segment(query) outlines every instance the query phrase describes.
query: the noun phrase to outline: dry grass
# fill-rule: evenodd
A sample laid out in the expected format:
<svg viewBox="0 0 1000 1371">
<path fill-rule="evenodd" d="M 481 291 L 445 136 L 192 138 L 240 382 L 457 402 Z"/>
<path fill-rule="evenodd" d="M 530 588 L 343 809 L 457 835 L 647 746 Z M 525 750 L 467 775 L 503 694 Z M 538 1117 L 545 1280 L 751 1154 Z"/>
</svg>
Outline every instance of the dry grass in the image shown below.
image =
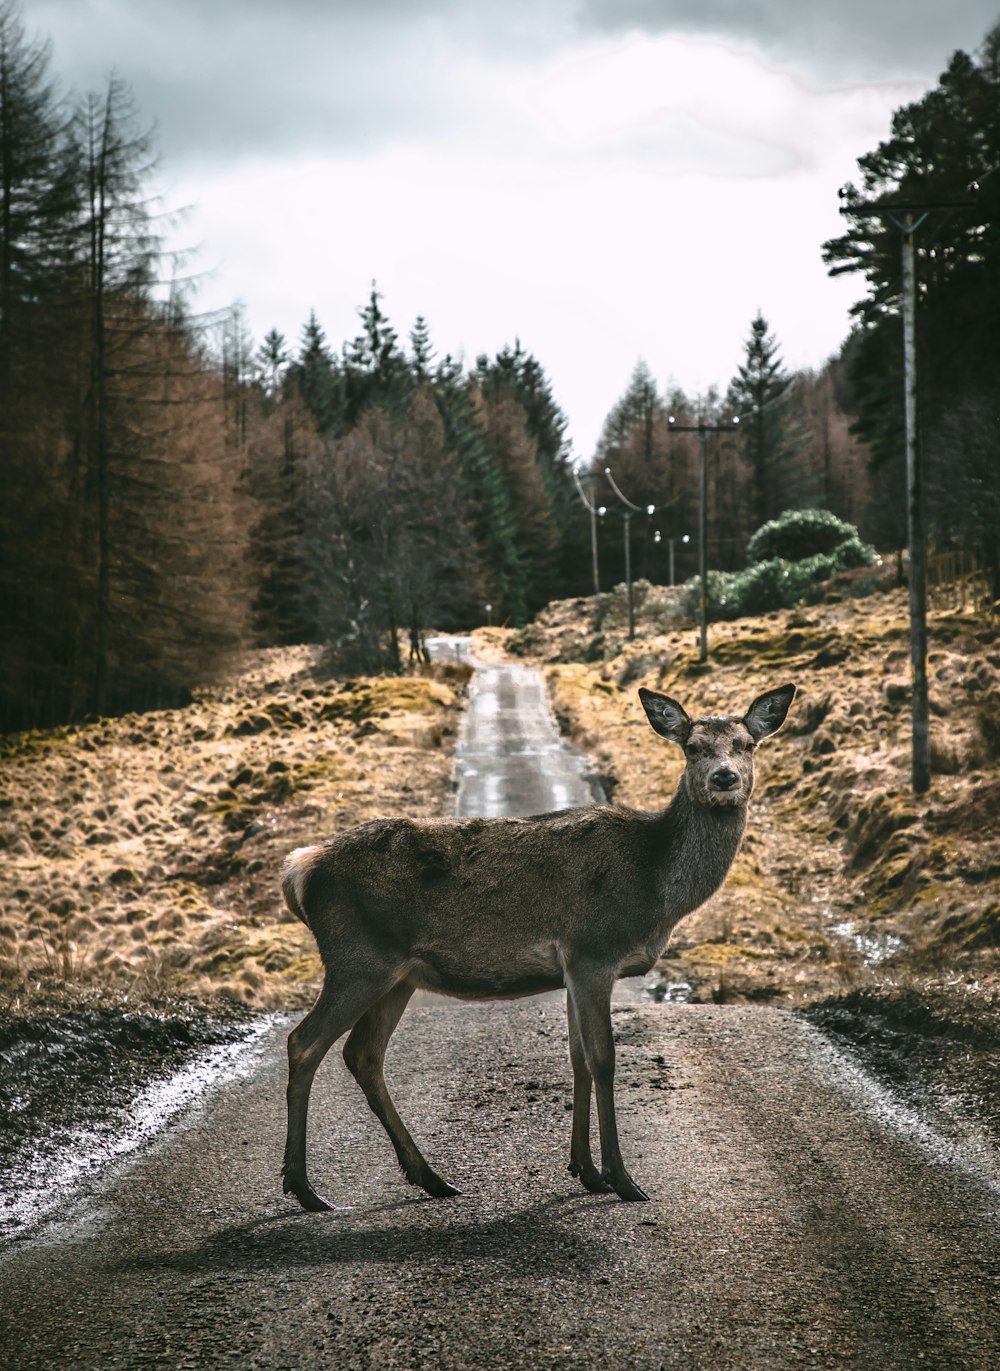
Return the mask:
<svg viewBox="0 0 1000 1371">
<path fill-rule="evenodd" d="M 276 884 L 281 860 L 290 848 L 385 812 L 432 816 L 451 807 L 451 748 L 445 745 L 458 723 L 461 678 L 321 681 L 313 677 L 316 653 L 299 647 L 256 654 L 241 678 L 225 691 L 207 693 L 189 708 L 136 715 L 0 739 L 0 1013 L 25 1013 L 33 1004 L 127 997 L 130 1004 L 158 1003 L 166 997 L 217 998 L 263 1007 L 303 1002 L 311 996 L 320 970 L 309 933 L 284 912 Z"/>
<path fill-rule="evenodd" d="M 793 1002 L 871 982 L 947 970 L 984 983 L 997 981 L 1000 958 L 1000 654 L 995 626 L 958 615 L 931 615 L 929 667 L 932 716 L 933 789 L 917 801 L 910 793 L 908 625 L 904 592 L 891 592 L 710 627 L 710 665 L 699 665 L 695 632 L 672 626 L 676 617 L 663 597 L 640 612 L 636 641 L 626 641 L 622 612 L 611 597 L 553 605 L 524 633 L 486 634 L 491 646 L 540 662 L 546 671 L 553 706 L 566 733 L 595 760 L 618 801 L 639 807 L 660 807 L 674 790 L 683 764 L 679 751 L 653 740 L 636 697 L 637 684 L 666 691 L 698 713 L 742 712 L 757 692 L 791 679 L 800 688 L 785 729 L 759 750 L 757 788 L 748 839 L 723 892 L 680 926 L 661 969 L 671 982 L 689 982 L 697 999 L 756 998 Z"/>
</svg>

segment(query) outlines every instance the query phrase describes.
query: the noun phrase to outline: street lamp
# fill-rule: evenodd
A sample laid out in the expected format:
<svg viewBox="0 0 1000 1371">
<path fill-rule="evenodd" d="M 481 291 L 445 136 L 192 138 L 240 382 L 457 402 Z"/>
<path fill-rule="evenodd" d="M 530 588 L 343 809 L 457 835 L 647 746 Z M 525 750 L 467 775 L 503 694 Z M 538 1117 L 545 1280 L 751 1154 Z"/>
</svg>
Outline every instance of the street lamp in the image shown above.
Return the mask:
<svg viewBox="0 0 1000 1371">
<path fill-rule="evenodd" d="M 699 578 L 700 585 L 699 598 L 699 620 L 700 662 L 705 663 L 708 659 L 707 632 L 707 612 L 708 608 L 706 551 L 707 545 L 707 473 L 706 436 L 708 432 L 730 431 L 740 423 L 740 416 L 733 416 L 731 424 L 722 425 L 708 424 L 702 421 L 695 425 L 678 425 L 674 416 L 668 416 L 669 431 L 697 433 L 699 452 Z"/>
<path fill-rule="evenodd" d="M 686 545 L 690 542 L 690 535 L 684 534 L 679 538 L 669 535 L 667 539 L 668 547 L 669 569 L 669 584 L 672 588 L 675 584 L 675 559 L 674 550 L 676 541 Z M 664 540 L 661 533 L 658 529 L 654 534 L 654 543 L 659 544 Z"/>
<path fill-rule="evenodd" d="M 636 505 L 625 496 L 615 481 L 610 468 L 606 466 L 604 472 L 609 484 L 623 506 L 624 550 L 627 601 L 628 609 L 628 639 L 633 640 L 635 636 L 635 620 L 631 565 L 631 548 L 630 523 L 633 513 L 643 513 L 643 507 Z M 656 506 L 648 503 L 645 507 L 645 512 L 649 517 L 656 512 Z"/>
<path fill-rule="evenodd" d="M 599 568 L 598 563 L 597 518 L 605 515 L 607 511 L 606 506 L 598 506 L 593 503 L 594 497 L 594 479 L 591 475 L 590 499 L 586 494 L 580 480 L 578 473 L 574 467 L 572 474 L 579 496 L 590 517 L 590 522 L 592 569 L 594 592 L 595 596 L 600 594 Z"/>
</svg>

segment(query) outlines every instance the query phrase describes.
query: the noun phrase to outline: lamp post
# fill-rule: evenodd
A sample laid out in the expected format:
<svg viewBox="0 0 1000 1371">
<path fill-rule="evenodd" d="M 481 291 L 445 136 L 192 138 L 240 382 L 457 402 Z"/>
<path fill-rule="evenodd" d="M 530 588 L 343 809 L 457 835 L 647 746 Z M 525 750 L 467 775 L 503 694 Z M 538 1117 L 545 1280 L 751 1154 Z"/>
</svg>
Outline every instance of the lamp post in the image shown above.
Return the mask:
<svg viewBox="0 0 1000 1371">
<path fill-rule="evenodd" d="M 592 570 L 594 592 L 595 596 L 600 594 L 597 531 L 597 518 L 605 515 L 607 511 L 605 506 L 597 506 L 594 502 L 593 478 L 591 478 L 591 499 L 587 497 L 578 474 L 574 468 L 573 477 L 581 501 L 589 513 L 590 522 Z"/>
<path fill-rule="evenodd" d="M 634 607 L 631 570 L 631 547 L 630 524 L 633 513 L 642 513 L 643 507 L 636 505 L 625 496 L 616 483 L 609 467 L 605 467 L 605 475 L 615 494 L 625 508 L 623 516 L 624 534 L 624 554 L 628 613 L 628 637 L 630 641 L 634 639 L 635 633 Z M 656 506 L 648 504 L 643 511 L 648 515 L 652 515 L 656 510 Z"/>
<path fill-rule="evenodd" d="M 676 423 L 674 416 L 668 416 L 668 432 L 692 432 L 698 434 L 699 454 L 699 525 L 698 537 L 699 585 L 699 627 L 700 661 L 704 664 L 708 659 L 707 634 L 707 612 L 708 606 L 707 583 L 707 474 L 706 435 L 710 432 L 720 432 L 729 431 L 740 422 L 740 417 L 735 415 L 729 425 L 711 425 L 702 421 L 695 425 L 682 425 Z"/>
<path fill-rule="evenodd" d="M 675 543 L 678 541 L 685 545 L 690 542 L 690 535 L 685 534 L 678 538 L 669 535 L 667 539 L 668 545 L 669 584 L 672 588 L 675 584 Z M 654 540 L 657 544 L 662 541 L 661 534 L 658 530 L 654 536 Z"/>
</svg>

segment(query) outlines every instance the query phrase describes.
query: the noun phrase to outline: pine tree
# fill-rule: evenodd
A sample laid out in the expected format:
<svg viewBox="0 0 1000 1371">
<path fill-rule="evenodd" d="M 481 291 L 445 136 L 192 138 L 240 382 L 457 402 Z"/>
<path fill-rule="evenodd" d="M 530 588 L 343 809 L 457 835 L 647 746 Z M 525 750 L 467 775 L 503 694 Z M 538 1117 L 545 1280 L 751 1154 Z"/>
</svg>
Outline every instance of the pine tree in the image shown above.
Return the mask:
<svg viewBox="0 0 1000 1371">
<path fill-rule="evenodd" d="M 989 411 L 1000 388 L 1000 359 L 995 342 L 1000 326 L 1000 123 L 1000 23 L 989 32 L 975 57 L 956 51 L 936 86 L 919 100 L 895 112 L 887 139 L 859 161 L 860 185 L 845 188 L 844 208 L 880 201 L 930 205 L 966 201 L 968 207 L 950 214 L 932 213 L 916 232 L 918 427 L 924 461 L 929 532 L 937 543 L 964 542 L 988 558 L 1000 587 L 1000 548 L 995 532 L 980 524 L 979 511 L 1000 504 L 1000 437 L 983 435 L 984 446 L 955 441 L 957 415 L 968 415 L 971 429 L 981 431 L 977 416 Z M 888 216 L 849 216 L 845 233 L 823 245 L 831 274 L 862 273 L 867 281 L 867 298 L 854 307 L 858 325 L 850 350 L 850 377 L 856 399 L 858 432 L 871 446 L 875 479 L 901 492 L 904 455 L 900 232 Z"/>
<path fill-rule="evenodd" d="M 433 375 L 434 352 L 431 344 L 428 324 L 424 316 L 418 316 L 410 333 L 411 351 L 411 367 L 419 383 L 424 383 Z"/>
<path fill-rule="evenodd" d="M 645 361 L 637 361 L 625 392 L 612 408 L 604 422 L 592 466 L 595 493 L 609 511 L 606 521 L 616 522 L 625 509 L 604 476 L 608 468 L 617 486 L 631 503 L 643 507 L 650 505 L 661 511 L 655 518 L 637 517 L 629 522 L 633 566 L 638 575 L 668 577 L 669 562 L 660 563 L 653 537 L 656 530 L 664 537 L 678 539 L 686 532 L 691 533 L 691 501 L 698 493 L 688 478 L 689 441 L 669 431 L 667 408 Z M 616 530 L 612 538 L 610 522 L 605 531 L 601 559 L 605 581 L 621 581 L 625 574 L 624 548 Z"/>
<path fill-rule="evenodd" d="M 291 360 L 285 337 L 277 328 L 272 327 L 265 335 L 255 359 L 255 367 L 258 383 L 264 396 L 272 404 L 277 401 L 281 393 Z"/>
<path fill-rule="evenodd" d="M 459 367 L 446 357 L 439 366 L 434 379 L 433 394 L 443 422 L 446 444 L 455 454 L 471 502 L 470 513 L 476 541 L 481 551 L 485 581 L 484 594 L 496 608 L 497 617 L 520 625 L 527 617 L 527 567 L 518 542 L 518 526 L 511 495 L 501 469 L 496 461 L 485 432 L 478 421 L 471 386 L 464 378 Z"/>
<path fill-rule="evenodd" d="M 537 441 L 531 434 L 526 412 L 512 393 L 505 386 L 493 386 L 485 393 L 474 380 L 471 384 L 471 396 L 474 413 L 485 436 L 494 463 L 503 476 L 516 524 L 516 545 L 527 572 L 526 595 L 528 612 L 536 612 L 551 599 L 558 565 L 559 531 L 554 515 L 550 492 L 538 459 Z"/>
<path fill-rule="evenodd" d="M 405 411 L 412 399 L 416 383 L 399 343 L 397 334 L 381 308 L 381 295 L 373 281 L 367 305 L 359 311 L 363 326 L 362 331 L 344 350 L 345 398 L 344 426 L 349 428 L 356 424 L 365 409 L 374 404 L 398 415 Z"/>
<path fill-rule="evenodd" d="M 740 432 L 744 436 L 748 461 L 752 472 L 754 522 L 757 527 L 787 508 L 812 504 L 815 493 L 795 460 L 807 437 L 789 375 L 784 369 L 777 342 L 762 314 L 758 310 L 745 346 L 745 358 L 729 387 L 728 402 L 741 419 Z"/>
<path fill-rule="evenodd" d="M 298 358 L 290 371 L 300 393 L 314 419 L 320 434 L 331 435 L 339 431 L 342 421 L 345 400 L 343 375 L 336 359 L 327 344 L 326 337 L 313 310 L 303 328 Z"/>
</svg>

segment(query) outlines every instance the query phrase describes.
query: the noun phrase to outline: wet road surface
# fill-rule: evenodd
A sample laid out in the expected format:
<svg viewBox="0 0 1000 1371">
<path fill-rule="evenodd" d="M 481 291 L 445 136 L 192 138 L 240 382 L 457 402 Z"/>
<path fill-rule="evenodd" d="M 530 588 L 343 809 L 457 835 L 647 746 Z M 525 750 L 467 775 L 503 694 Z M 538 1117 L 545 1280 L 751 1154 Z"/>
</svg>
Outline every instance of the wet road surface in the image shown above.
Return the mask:
<svg viewBox="0 0 1000 1371">
<path fill-rule="evenodd" d="M 548 708 L 541 674 L 533 668 L 511 664 L 493 665 L 481 664 L 470 684 L 468 704 L 456 749 L 457 813 L 460 817 L 525 816 L 604 801 L 604 795 L 581 755 L 563 743 Z M 433 657 L 471 662 L 467 638 L 433 638 L 428 644 Z"/>
<path fill-rule="evenodd" d="M 316 1078 L 311 1117 L 310 1165 L 315 1184 L 338 1209 L 309 1216 L 282 1198 L 277 1174 L 283 1137 L 284 1025 L 272 1027 L 253 1049 L 257 1066 L 193 1104 L 153 1149 L 106 1172 L 27 1241 L 0 1254 L 0 1367 L 23 1368 L 382 1368 L 741 1367 L 985 1368 L 1000 1365 L 1000 1171 L 986 1143 L 949 1144 L 894 1102 L 814 1028 L 784 1011 L 740 1006 L 616 1004 L 619 1115 L 626 1161 L 653 1199 L 644 1205 L 587 1195 L 567 1175 L 571 1088 L 563 1008 L 555 996 L 496 1005 L 467 1005 L 426 997 L 409 1009 L 390 1045 L 386 1071 L 396 1102 L 431 1163 L 464 1193 L 448 1201 L 430 1201 L 400 1179 L 388 1141 L 334 1050 Z M 488 770 L 474 694 L 459 766 Z M 524 734 L 547 768 L 551 742 L 531 727 Z M 479 718 L 511 715 L 498 704 L 483 704 Z"/>
</svg>

